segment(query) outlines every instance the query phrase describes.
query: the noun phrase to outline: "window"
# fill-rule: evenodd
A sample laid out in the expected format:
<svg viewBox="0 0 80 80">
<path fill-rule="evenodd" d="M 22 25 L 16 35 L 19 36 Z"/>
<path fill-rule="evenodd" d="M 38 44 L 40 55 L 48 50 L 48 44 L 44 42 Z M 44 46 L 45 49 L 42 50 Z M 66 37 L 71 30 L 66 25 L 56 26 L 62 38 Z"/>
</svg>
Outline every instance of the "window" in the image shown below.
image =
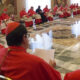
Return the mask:
<svg viewBox="0 0 80 80">
<path fill-rule="evenodd" d="M 37 9 L 40 4 L 41 8 L 42 10 L 47 4 L 49 9 L 51 8 L 51 0 L 26 0 L 26 10 L 28 11 L 32 5 L 33 6 L 35 11 Z"/>
<path fill-rule="evenodd" d="M 80 0 L 71 0 L 71 4 L 78 3 L 79 7 L 80 5 Z"/>
</svg>

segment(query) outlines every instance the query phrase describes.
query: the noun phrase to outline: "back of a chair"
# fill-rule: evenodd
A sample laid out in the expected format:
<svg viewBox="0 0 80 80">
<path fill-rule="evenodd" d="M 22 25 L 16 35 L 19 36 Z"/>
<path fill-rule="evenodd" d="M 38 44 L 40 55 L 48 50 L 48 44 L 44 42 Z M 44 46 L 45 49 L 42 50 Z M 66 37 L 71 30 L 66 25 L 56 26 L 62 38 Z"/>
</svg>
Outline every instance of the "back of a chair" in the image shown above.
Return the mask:
<svg viewBox="0 0 80 80">
<path fill-rule="evenodd" d="M 52 61 L 53 63 L 55 61 L 54 58 L 55 49 L 48 50 L 42 49 L 36 49 L 34 53 L 34 55 L 35 55 L 41 58 L 47 62 L 48 64 Z"/>
<path fill-rule="evenodd" d="M 5 50 L 6 53 L 4 54 L 3 52 L 4 55 L 0 65 L 0 74 L 1 72 L 1 68 L 8 54 L 8 53 L 10 50 L 6 48 L 3 48 L 2 51 Z M 2 75 L 0 75 L 0 80 L 13 80 L 9 78 Z M 0 51 L 0 53 L 1 53 L 1 52 Z"/>
<path fill-rule="evenodd" d="M 9 78 L 2 75 L 0 75 L 0 80 L 13 80 Z"/>
</svg>

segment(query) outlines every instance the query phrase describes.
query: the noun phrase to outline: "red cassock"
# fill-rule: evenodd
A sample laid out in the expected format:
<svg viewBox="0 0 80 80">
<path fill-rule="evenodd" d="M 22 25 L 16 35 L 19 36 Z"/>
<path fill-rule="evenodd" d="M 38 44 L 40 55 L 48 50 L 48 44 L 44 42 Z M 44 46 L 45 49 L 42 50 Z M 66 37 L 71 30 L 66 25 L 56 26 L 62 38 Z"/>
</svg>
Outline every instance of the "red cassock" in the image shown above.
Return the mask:
<svg viewBox="0 0 80 80">
<path fill-rule="evenodd" d="M 31 9 L 30 8 L 28 12 L 29 16 L 32 16 L 37 13 Z"/>
<path fill-rule="evenodd" d="M 33 25 L 33 21 L 28 21 L 30 22 L 25 21 L 26 28 L 27 27 L 29 27 Z"/>
<path fill-rule="evenodd" d="M 51 11 L 47 8 L 44 8 L 43 10 L 45 13 Z"/>
<path fill-rule="evenodd" d="M 4 34 L 6 33 L 6 28 L 5 28 L 1 30 L 1 33 Z"/>
<path fill-rule="evenodd" d="M 77 14 L 80 14 L 80 8 L 78 11 L 77 9 Z"/>
<path fill-rule="evenodd" d="M 35 23 L 38 24 L 40 24 L 42 21 L 42 19 L 35 19 Z"/>
<path fill-rule="evenodd" d="M 49 22 L 50 21 L 53 21 L 53 18 L 52 17 L 48 17 Z"/>
<path fill-rule="evenodd" d="M 0 16 L 0 23 L 2 19 L 2 16 Z"/>
<path fill-rule="evenodd" d="M 59 10 L 62 11 L 64 9 L 63 6 L 60 6 Z"/>
<path fill-rule="evenodd" d="M 77 11 L 73 11 L 73 15 L 77 15 Z"/>
<path fill-rule="evenodd" d="M 65 75 L 64 80 L 80 80 L 80 70 L 76 70 L 76 71 L 68 73 Z"/>
<path fill-rule="evenodd" d="M 2 20 L 11 18 L 5 13 L 3 13 L 1 14 Z"/>
<path fill-rule="evenodd" d="M 73 9 L 73 5 L 74 4 L 70 5 L 70 9 Z"/>
<path fill-rule="evenodd" d="M 64 18 L 64 14 L 59 14 L 59 18 Z"/>
<path fill-rule="evenodd" d="M 64 17 L 70 17 L 72 15 L 66 11 L 69 9 L 66 7 L 64 9 L 63 15 L 64 13 Z"/>
<path fill-rule="evenodd" d="M 0 49 L 3 48 L 4 48 L 4 46 L 0 44 Z"/>
<path fill-rule="evenodd" d="M 35 56 L 30 54 L 26 53 L 26 50 L 22 47 L 17 46 L 19 47 L 14 46 L 16 47 L 10 47 L 10 51 L 9 51 L 5 61 L 4 62 L 4 63 L 1 69 L 1 74 L 3 74 L 3 75 L 8 77 L 12 79 L 13 80 L 61 80 L 61 76 L 60 73 L 50 66 L 43 60 L 38 57 Z M 3 48 L 1 49 L 0 50 L 0 64 L 2 60 L 4 55 L 7 51 L 7 49 Z"/>
<path fill-rule="evenodd" d="M 54 12 L 56 12 L 58 8 L 56 5 L 53 9 Z"/>
<path fill-rule="evenodd" d="M 27 12 L 24 10 L 23 9 L 20 13 L 20 15 L 21 19 L 24 15 L 28 16 Z"/>
</svg>

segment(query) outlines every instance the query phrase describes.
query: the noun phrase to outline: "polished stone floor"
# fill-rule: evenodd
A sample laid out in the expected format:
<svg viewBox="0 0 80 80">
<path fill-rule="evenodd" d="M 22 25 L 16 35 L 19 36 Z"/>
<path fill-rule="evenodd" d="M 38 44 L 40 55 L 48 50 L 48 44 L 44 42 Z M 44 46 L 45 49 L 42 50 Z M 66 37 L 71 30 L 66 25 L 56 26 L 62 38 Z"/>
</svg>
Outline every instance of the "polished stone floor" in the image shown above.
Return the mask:
<svg viewBox="0 0 80 80">
<path fill-rule="evenodd" d="M 76 16 L 72 19 L 69 18 L 64 20 L 64 21 L 67 20 L 71 22 L 74 22 L 69 25 L 71 27 L 71 31 L 74 36 L 73 38 L 65 38 L 59 39 L 61 38 L 58 39 L 54 39 L 53 37 L 54 48 L 56 49 L 55 52 L 56 50 L 55 54 L 55 58 L 57 65 L 56 69 L 62 73 L 62 77 L 66 74 L 64 73 L 70 72 L 75 70 L 80 69 L 80 20 L 79 22 L 80 18 L 79 16 Z"/>
<path fill-rule="evenodd" d="M 78 15 L 79 16 L 74 16 L 74 18 L 70 17 L 66 19 L 58 19 L 54 21 L 53 20 L 53 25 L 56 24 L 56 26 L 57 30 L 56 28 L 56 32 L 55 36 L 58 36 L 56 37 L 58 38 L 54 37 L 54 32 L 55 30 L 53 30 L 53 46 L 55 49 L 55 58 L 57 65 L 55 68 L 56 68 L 60 73 L 61 71 L 62 77 L 66 74 L 64 73 L 70 72 L 75 70 L 80 69 L 80 16 Z M 64 26 L 69 27 L 70 27 L 69 32 L 70 30 L 72 35 L 69 35 L 69 38 L 68 36 L 66 37 L 64 36 L 69 34 L 70 33 L 66 34 L 68 33 L 61 33 L 60 37 L 58 33 L 62 32 L 62 28 L 64 32 L 65 32 L 63 28 L 63 26 L 66 27 Z M 4 47 L 7 47 L 5 39 L 5 36 L 1 34 L 0 35 L 0 43 L 4 45 L 6 46 Z M 58 25 L 62 26 L 58 28 L 57 28 L 57 24 Z M 62 34 L 63 36 L 63 37 L 61 36 Z"/>
</svg>

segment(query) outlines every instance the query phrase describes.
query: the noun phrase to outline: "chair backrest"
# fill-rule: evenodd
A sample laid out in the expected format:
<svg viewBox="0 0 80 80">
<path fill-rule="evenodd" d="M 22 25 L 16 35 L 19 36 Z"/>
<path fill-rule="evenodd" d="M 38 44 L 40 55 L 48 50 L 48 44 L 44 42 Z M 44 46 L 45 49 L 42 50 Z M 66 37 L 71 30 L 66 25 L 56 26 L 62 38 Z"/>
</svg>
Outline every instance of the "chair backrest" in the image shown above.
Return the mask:
<svg viewBox="0 0 80 80">
<path fill-rule="evenodd" d="M 0 80 L 13 80 L 9 78 L 2 75 L 0 75 Z"/>
</svg>

